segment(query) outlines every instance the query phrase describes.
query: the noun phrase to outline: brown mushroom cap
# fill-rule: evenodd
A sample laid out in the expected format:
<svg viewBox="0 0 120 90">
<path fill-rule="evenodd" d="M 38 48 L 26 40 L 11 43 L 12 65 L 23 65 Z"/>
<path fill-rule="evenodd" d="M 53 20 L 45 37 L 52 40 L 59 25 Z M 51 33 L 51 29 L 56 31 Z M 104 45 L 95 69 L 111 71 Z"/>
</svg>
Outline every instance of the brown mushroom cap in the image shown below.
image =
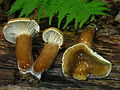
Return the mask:
<svg viewBox="0 0 120 90">
<path fill-rule="evenodd" d="M 36 21 L 29 18 L 15 18 L 17 19 L 12 19 L 8 21 L 8 23 L 4 26 L 3 30 L 3 34 L 4 34 L 6 40 L 10 42 L 15 44 L 16 42 L 16 37 L 17 37 L 22 34 L 32 35 L 31 36 L 33 37 L 36 32 L 39 32 L 39 26 L 36 22 Z"/>
<path fill-rule="evenodd" d="M 66 50 L 64 53 L 63 57 L 62 58 L 62 69 L 65 76 L 69 76 L 71 75 L 76 79 L 81 80 L 85 80 L 89 74 L 93 74 L 97 77 L 101 78 L 102 77 L 108 76 L 108 75 L 110 72 L 112 67 L 110 62 L 105 59 L 101 56 L 99 55 L 91 49 L 85 44 L 84 43 L 80 43 L 75 45 L 74 45 Z"/>
<path fill-rule="evenodd" d="M 53 43 L 59 46 L 60 47 L 63 43 L 63 33 L 58 29 L 54 27 L 51 27 L 49 28 L 44 31 L 42 36 L 44 41 L 47 42 Z"/>
</svg>

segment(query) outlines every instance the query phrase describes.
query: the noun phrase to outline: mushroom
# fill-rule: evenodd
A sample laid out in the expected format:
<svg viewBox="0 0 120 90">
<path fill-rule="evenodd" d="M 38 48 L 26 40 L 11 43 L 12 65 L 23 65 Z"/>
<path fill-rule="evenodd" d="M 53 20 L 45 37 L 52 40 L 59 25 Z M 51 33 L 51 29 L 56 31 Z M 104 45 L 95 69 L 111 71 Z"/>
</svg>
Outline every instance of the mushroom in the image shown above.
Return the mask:
<svg viewBox="0 0 120 90">
<path fill-rule="evenodd" d="M 39 32 L 39 25 L 35 22 L 36 21 L 29 18 L 15 18 L 17 19 L 12 19 L 8 21 L 8 23 L 4 26 L 3 30 L 3 34 L 4 34 L 6 40 L 14 44 L 16 44 L 16 56 L 18 63 L 18 67 L 21 73 L 26 74 L 28 72 L 30 72 L 32 64 L 33 64 L 32 48 L 32 38 L 35 34 L 35 33 Z"/>
<path fill-rule="evenodd" d="M 63 73 L 66 77 L 73 76 L 75 79 L 80 80 L 86 80 L 89 74 L 91 74 L 97 77 L 97 78 L 101 78 L 107 76 L 110 72 L 112 67 L 110 62 L 102 57 L 102 56 L 99 55 L 91 49 L 92 45 L 93 36 L 94 36 L 95 27 L 93 27 L 87 26 L 83 32 L 81 33 L 79 43 L 74 45 L 73 46 L 68 48 L 64 53 L 62 59 L 62 69 Z"/>
<path fill-rule="evenodd" d="M 32 74 L 35 75 L 39 80 L 41 77 L 42 72 L 43 72 L 49 68 L 53 62 L 60 48 L 60 47 L 63 43 L 63 33 L 58 29 L 54 27 L 51 27 L 47 29 L 43 32 L 42 37 L 45 43 L 43 48 L 40 54 L 35 62 L 33 66 L 33 70 Z"/>
</svg>

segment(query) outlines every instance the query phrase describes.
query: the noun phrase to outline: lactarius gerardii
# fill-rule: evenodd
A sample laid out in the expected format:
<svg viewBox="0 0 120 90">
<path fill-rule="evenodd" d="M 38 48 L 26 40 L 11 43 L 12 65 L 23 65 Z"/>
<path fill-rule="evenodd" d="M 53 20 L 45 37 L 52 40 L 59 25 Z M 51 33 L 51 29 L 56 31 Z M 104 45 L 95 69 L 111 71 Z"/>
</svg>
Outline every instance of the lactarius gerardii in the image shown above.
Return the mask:
<svg viewBox="0 0 120 90">
<path fill-rule="evenodd" d="M 81 34 L 79 43 L 74 45 L 66 50 L 63 55 L 62 60 L 62 67 L 63 73 L 66 77 L 71 76 L 72 76 L 76 79 L 81 80 L 86 80 L 89 74 L 92 74 L 99 78 L 103 77 L 108 76 L 109 72 L 110 74 L 111 68 L 111 63 L 107 60 L 103 58 L 103 57 L 99 55 L 91 49 L 92 45 L 92 43 L 95 27 L 91 27 L 89 26 L 84 30 L 83 31 Z"/>
<path fill-rule="evenodd" d="M 32 37 L 36 34 L 34 33 L 39 32 L 39 26 L 34 20 L 27 18 L 18 18 L 16 19 L 12 19 L 8 21 L 8 22 L 3 29 L 3 33 L 5 37 L 6 40 L 12 43 L 16 44 L 16 56 L 18 63 L 18 67 L 21 73 L 25 74 L 25 73 L 29 72 L 31 67 L 33 63 L 32 50 Z"/>
<path fill-rule="evenodd" d="M 33 70 L 32 74 L 36 76 L 36 77 L 40 79 L 41 77 L 41 73 L 49 68 L 53 62 L 58 52 L 60 47 L 63 43 L 63 36 L 62 32 L 58 29 L 53 27 L 46 29 L 43 33 L 42 35 L 43 39 L 45 42 L 43 49 L 35 62 L 33 66 Z"/>
</svg>

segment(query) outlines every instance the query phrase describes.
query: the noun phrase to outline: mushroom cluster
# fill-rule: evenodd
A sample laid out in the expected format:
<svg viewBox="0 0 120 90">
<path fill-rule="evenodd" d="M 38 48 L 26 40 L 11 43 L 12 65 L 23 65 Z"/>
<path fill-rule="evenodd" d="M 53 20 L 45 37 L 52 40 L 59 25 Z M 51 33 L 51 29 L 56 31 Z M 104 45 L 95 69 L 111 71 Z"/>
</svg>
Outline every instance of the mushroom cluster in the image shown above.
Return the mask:
<svg viewBox="0 0 120 90">
<path fill-rule="evenodd" d="M 41 53 L 35 61 L 36 62 L 34 62 L 32 54 L 32 38 L 35 34 L 35 33 L 39 32 L 39 26 L 34 20 L 27 18 L 16 18 L 18 19 L 13 19 L 9 20 L 7 24 L 5 25 L 3 29 L 3 33 L 5 37 L 6 40 L 12 43 L 16 44 L 16 56 L 18 63 L 18 67 L 21 73 L 25 74 L 29 72 L 33 74 L 35 76 L 40 79 L 41 77 L 42 72 L 48 69 L 52 64 L 60 48 L 60 47 L 63 43 L 63 33 L 58 29 L 54 27 L 49 28 L 44 31 L 42 36 L 44 41 L 45 41 L 44 47 Z"/>
<path fill-rule="evenodd" d="M 29 72 L 33 74 L 35 76 L 40 79 L 41 78 L 41 74 L 51 66 L 54 60 L 57 55 L 60 48 L 64 41 L 63 34 L 60 30 L 54 27 L 47 28 L 44 32 L 43 31 L 42 37 L 45 43 L 44 42 L 44 46 L 40 54 L 36 60 L 35 61 L 33 60 L 32 51 L 32 39 L 36 33 L 38 33 L 40 28 L 36 21 L 29 18 L 18 18 L 16 19 L 12 19 L 8 21 L 8 22 L 3 29 L 3 33 L 5 37 L 6 40 L 14 44 L 16 44 L 16 56 L 18 63 L 18 67 L 21 73 L 25 74 Z M 97 77 L 103 77 L 107 76 L 110 72 L 112 67 L 110 62 L 99 55 L 91 49 L 92 47 L 92 43 L 95 30 L 95 27 L 91 27 L 89 26 L 81 33 L 79 43 L 74 45 L 73 46 L 68 48 L 64 53 L 62 59 L 62 70 L 64 75 L 68 77 L 68 76 L 72 76 L 76 79 L 81 80 L 86 80 L 89 74 L 92 74 L 96 76 Z"/>
</svg>

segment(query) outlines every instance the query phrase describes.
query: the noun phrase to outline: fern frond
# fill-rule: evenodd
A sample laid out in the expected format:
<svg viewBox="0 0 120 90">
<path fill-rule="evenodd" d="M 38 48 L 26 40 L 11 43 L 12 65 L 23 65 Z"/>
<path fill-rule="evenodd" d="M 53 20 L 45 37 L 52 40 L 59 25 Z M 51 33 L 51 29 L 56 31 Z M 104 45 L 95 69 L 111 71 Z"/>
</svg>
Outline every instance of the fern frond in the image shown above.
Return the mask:
<svg viewBox="0 0 120 90">
<path fill-rule="evenodd" d="M 47 8 L 46 4 L 42 4 L 44 5 L 41 5 L 40 9 L 38 9 L 38 23 L 43 15 L 43 11 L 44 13 L 46 6 Z"/>
<path fill-rule="evenodd" d="M 53 3 L 51 8 L 51 5 L 48 12 L 48 9 L 46 13 L 48 13 L 49 17 L 49 25 L 51 25 L 52 18 L 55 16 L 56 13 L 57 15 L 58 9 L 59 6 L 54 4 Z"/>
<path fill-rule="evenodd" d="M 63 29 L 72 21 L 73 21 L 74 14 L 72 15 L 67 15 L 66 23 L 65 24 L 63 28 Z"/>
<path fill-rule="evenodd" d="M 59 28 L 61 23 L 63 19 L 63 17 L 64 19 L 67 14 L 67 11 L 63 8 L 61 8 L 60 12 L 59 10 L 58 19 L 58 28 Z"/>
<path fill-rule="evenodd" d="M 10 10 L 7 12 L 9 15 L 21 9 L 28 1 L 29 0 L 16 0 L 13 4 Z"/>
<path fill-rule="evenodd" d="M 89 19 L 90 15 L 85 15 L 82 19 L 79 26 L 81 28 L 84 23 Z"/>
<path fill-rule="evenodd" d="M 49 25 L 51 25 L 52 18 L 57 14 L 58 16 L 58 27 L 60 27 L 61 23 L 64 18 L 66 18 L 66 21 L 63 27 L 64 29 L 71 21 L 75 20 L 75 29 L 79 23 L 79 27 L 82 27 L 87 20 L 89 19 L 91 21 L 95 18 L 94 15 L 109 15 L 106 13 L 102 11 L 107 10 L 107 11 L 111 10 L 106 7 L 103 6 L 105 5 L 109 5 L 109 4 L 102 2 L 98 0 L 89 1 L 87 0 L 16 0 L 14 4 L 13 4 L 11 9 L 7 12 L 10 14 L 11 14 L 19 10 L 21 10 L 20 15 L 20 16 L 24 16 L 25 15 L 27 17 L 33 12 L 36 7 L 38 11 L 38 22 L 41 18 L 45 18 L 43 17 L 48 16 L 49 18 Z"/>
<path fill-rule="evenodd" d="M 37 7 L 39 0 L 34 0 L 34 3 L 33 0 L 29 0 L 29 2 L 25 5 L 24 5 L 20 14 L 20 17 L 24 15 L 27 17 L 33 10 Z"/>
<path fill-rule="evenodd" d="M 92 15 L 90 19 L 90 23 L 91 22 L 95 19 L 95 15 Z"/>
<path fill-rule="evenodd" d="M 93 6 L 99 6 L 110 5 L 110 4 L 100 1 L 96 1 L 94 0 L 91 2 L 88 3 L 91 4 Z"/>
<path fill-rule="evenodd" d="M 79 15 L 75 17 L 75 28 L 77 28 L 78 23 L 84 18 L 85 14 L 86 13 L 81 13 L 80 17 Z"/>
</svg>

